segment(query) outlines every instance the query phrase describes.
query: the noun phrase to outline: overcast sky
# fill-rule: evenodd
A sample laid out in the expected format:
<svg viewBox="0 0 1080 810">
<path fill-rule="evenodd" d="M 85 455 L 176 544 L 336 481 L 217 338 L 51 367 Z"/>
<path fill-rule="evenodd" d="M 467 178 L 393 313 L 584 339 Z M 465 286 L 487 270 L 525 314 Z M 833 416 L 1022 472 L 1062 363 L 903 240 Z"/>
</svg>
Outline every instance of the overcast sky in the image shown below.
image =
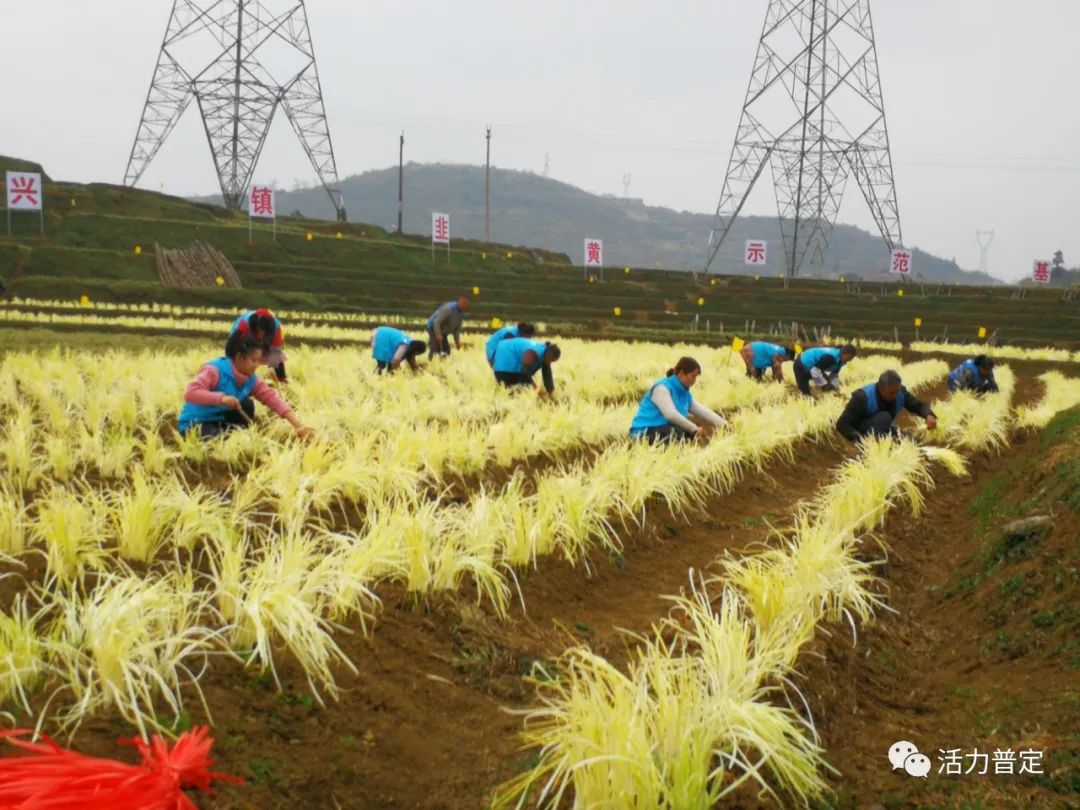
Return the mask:
<svg viewBox="0 0 1080 810">
<path fill-rule="evenodd" d="M 715 210 L 768 0 L 548 0 L 528 3 L 503 0 L 309 0 L 307 7 L 341 176 L 396 164 L 398 131 L 406 130 L 406 160 L 483 163 L 485 123 L 493 125 L 492 162 L 499 167 L 540 172 L 550 154 L 550 176 L 595 192 L 623 193 L 623 174 L 631 174 L 630 194 L 652 204 L 702 212 Z M 1080 264 L 1080 110 L 1076 79 L 1080 6 L 1075 0 L 873 0 L 873 12 L 905 241 L 975 269 L 979 256 L 974 230 L 993 228 L 990 272 L 1011 281 L 1030 272 L 1031 260 L 1062 248 L 1070 265 Z M 1 0 L 6 76 L 0 87 L 0 153 L 36 159 L 58 180 L 121 182 L 172 0 Z M 144 176 L 140 185 L 186 196 L 219 190 L 196 108 L 192 106 Z M 256 177 L 287 186 L 315 177 L 283 116 L 273 126 Z M 861 195 L 850 184 L 838 221 L 874 229 Z M 771 185 L 753 194 L 749 213 L 776 214 Z"/>
</svg>

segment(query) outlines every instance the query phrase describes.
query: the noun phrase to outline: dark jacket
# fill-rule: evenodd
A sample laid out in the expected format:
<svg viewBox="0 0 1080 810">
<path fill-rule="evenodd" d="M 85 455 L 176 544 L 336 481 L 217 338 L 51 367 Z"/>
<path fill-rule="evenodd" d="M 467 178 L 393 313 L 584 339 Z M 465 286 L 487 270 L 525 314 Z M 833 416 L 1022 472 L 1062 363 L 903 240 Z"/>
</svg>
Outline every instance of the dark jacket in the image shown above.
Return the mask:
<svg viewBox="0 0 1080 810">
<path fill-rule="evenodd" d="M 837 429 L 848 441 L 857 442 L 862 436 L 859 428 L 871 418 L 871 414 L 867 394 L 862 388 L 854 391 L 846 407 L 836 424 Z M 930 406 L 920 401 L 902 385 L 901 392 L 904 402 L 904 409 L 924 418 L 934 415 Z M 880 401 L 881 410 L 889 412 L 894 420 L 898 414 L 897 402 L 887 403 Z"/>
</svg>

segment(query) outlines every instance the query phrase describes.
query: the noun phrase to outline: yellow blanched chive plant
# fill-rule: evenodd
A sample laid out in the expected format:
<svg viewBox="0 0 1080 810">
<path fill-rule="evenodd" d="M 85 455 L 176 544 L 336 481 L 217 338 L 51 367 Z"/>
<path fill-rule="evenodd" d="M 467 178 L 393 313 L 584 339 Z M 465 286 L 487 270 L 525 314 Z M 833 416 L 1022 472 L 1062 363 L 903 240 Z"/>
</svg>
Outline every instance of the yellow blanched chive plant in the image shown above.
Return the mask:
<svg viewBox="0 0 1080 810">
<path fill-rule="evenodd" d="M 28 696 L 36 689 L 48 671 L 47 653 L 40 632 L 45 623 L 42 617 L 45 610 L 31 613 L 25 594 L 17 594 L 9 609 L 0 613 L 0 705 L 17 699 L 27 713 L 32 714 Z"/>
<path fill-rule="evenodd" d="M 186 681 L 202 699 L 193 665 L 202 665 L 216 632 L 198 623 L 212 611 L 205 597 L 195 589 L 191 572 L 163 577 L 119 573 L 101 574 L 93 589 L 83 594 L 76 585 L 47 595 L 57 614 L 55 631 L 45 643 L 61 684 L 50 698 L 50 702 L 63 693 L 70 698 L 58 715 L 64 728 L 76 729 L 86 717 L 103 709 L 114 709 L 146 738 L 148 727 L 156 724 L 157 708 L 166 707 L 177 717 L 182 710 L 181 687 Z"/>
<path fill-rule="evenodd" d="M 101 543 L 105 507 L 101 497 L 88 489 L 77 494 L 60 485 L 55 485 L 38 498 L 36 515 L 31 524 L 31 534 L 35 541 L 44 547 L 43 553 L 47 562 L 48 580 L 66 584 L 81 580 L 86 570 L 98 570 L 103 566 L 106 555 Z"/>
<path fill-rule="evenodd" d="M 1056 371 L 1051 371 L 1040 375 L 1039 379 L 1043 382 L 1045 390 L 1042 399 L 1034 405 L 1017 408 L 1016 419 L 1018 426 L 1026 428 L 1044 428 L 1056 414 L 1080 403 L 1080 379 L 1068 378 Z"/>
<path fill-rule="evenodd" d="M 11 491 L 4 483 L 0 482 L 0 556 L 17 556 L 22 554 L 26 547 L 30 528 L 30 520 L 21 493 Z"/>
</svg>

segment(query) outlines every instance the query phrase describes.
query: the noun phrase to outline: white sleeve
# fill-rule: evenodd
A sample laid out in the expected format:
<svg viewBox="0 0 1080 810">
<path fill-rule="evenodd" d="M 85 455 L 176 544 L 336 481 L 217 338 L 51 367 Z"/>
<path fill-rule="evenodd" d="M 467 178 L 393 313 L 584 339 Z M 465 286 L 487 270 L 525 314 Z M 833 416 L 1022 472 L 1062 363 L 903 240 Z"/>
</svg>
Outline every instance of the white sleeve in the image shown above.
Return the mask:
<svg viewBox="0 0 1080 810">
<path fill-rule="evenodd" d="M 670 393 L 667 388 L 661 385 L 656 385 L 653 390 L 650 399 L 669 423 L 692 433 L 696 433 L 700 430 L 698 426 L 678 413 L 675 407 Z"/>
<path fill-rule="evenodd" d="M 693 401 L 690 410 L 693 415 L 717 427 L 724 427 L 727 423 L 724 418 L 707 407 L 697 401 Z"/>
<path fill-rule="evenodd" d="M 823 386 L 827 384 L 827 380 L 825 374 L 820 369 L 815 366 L 810 371 L 810 375 L 814 382 L 819 386 Z"/>
<path fill-rule="evenodd" d="M 408 343 L 399 345 L 394 354 L 391 361 L 393 363 L 400 363 L 404 358 L 408 348 Z"/>
</svg>

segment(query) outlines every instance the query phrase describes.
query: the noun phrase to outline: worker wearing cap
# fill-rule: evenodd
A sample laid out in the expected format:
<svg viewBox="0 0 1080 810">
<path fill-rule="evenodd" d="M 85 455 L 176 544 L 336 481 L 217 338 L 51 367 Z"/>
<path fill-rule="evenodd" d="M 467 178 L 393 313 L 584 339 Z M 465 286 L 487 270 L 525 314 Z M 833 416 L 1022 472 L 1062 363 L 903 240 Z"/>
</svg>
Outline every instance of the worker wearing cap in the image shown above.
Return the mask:
<svg viewBox="0 0 1080 810">
<path fill-rule="evenodd" d="M 456 349 L 460 349 L 460 334 L 465 314 L 469 306 L 469 299 L 460 296 L 456 301 L 448 301 L 437 308 L 427 321 L 429 360 L 437 353 L 447 357 L 450 353 L 449 336 L 453 336 Z"/>
<path fill-rule="evenodd" d="M 270 366 L 273 371 L 275 380 L 282 383 L 287 382 L 285 367 L 284 339 L 281 323 L 268 308 L 260 308 L 253 310 L 247 310 L 237 317 L 230 328 L 226 346 L 233 340 L 250 337 L 258 341 L 263 349 L 261 364 Z"/>
</svg>

